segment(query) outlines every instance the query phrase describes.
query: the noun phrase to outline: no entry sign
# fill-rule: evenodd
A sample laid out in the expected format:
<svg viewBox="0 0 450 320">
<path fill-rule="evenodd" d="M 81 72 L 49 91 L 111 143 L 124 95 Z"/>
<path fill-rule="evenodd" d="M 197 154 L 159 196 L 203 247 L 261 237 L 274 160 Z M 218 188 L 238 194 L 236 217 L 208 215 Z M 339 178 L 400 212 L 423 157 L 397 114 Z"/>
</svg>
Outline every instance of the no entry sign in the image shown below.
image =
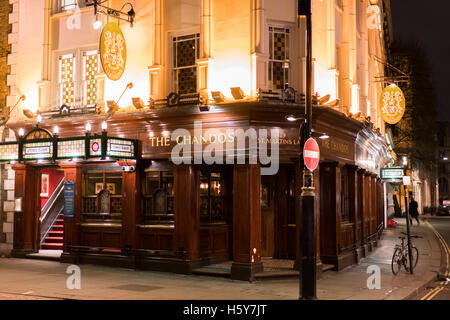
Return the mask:
<svg viewBox="0 0 450 320">
<path fill-rule="evenodd" d="M 305 165 L 310 171 L 314 171 L 317 167 L 320 159 L 320 152 L 319 147 L 317 143 L 314 138 L 309 138 L 306 142 L 304 146 L 303 152 L 303 156 Z"/>
</svg>

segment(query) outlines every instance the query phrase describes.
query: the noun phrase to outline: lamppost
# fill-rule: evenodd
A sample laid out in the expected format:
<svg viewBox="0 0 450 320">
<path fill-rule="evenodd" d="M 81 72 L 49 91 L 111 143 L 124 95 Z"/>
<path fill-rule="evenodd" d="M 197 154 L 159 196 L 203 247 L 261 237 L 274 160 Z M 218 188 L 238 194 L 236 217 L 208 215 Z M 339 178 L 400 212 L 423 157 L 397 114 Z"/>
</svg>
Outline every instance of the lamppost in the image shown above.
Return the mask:
<svg viewBox="0 0 450 320">
<path fill-rule="evenodd" d="M 300 249 L 299 299 L 306 300 L 312 300 L 316 299 L 316 223 L 315 200 L 315 190 L 313 182 L 313 173 L 307 169 L 304 163 L 303 154 L 300 158 L 300 162 L 303 168 L 303 185 L 300 200 Z M 306 100 L 305 111 L 306 117 L 306 121 L 301 128 L 301 148 L 302 152 L 306 140 L 311 137 L 312 127 L 312 26 L 311 22 L 312 10 L 312 0 L 299 0 L 298 4 L 299 16 L 306 15 Z"/>
<path fill-rule="evenodd" d="M 404 192 L 404 197 L 405 205 L 406 217 L 407 223 L 406 221 L 407 229 L 407 243 L 408 249 L 409 263 L 410 273 L 413 274 L 413 268 L 411 240 L 410 229 L 410 219 L 408 207 L 407 190 L 407 186 L 405 183 L 405 178 L 403 182 Z M 407 176 L 408 170 L 408 160 L 406 156 L 403 156 L 402 159 L 403 164 L 406 176 Z"/>
</svg>

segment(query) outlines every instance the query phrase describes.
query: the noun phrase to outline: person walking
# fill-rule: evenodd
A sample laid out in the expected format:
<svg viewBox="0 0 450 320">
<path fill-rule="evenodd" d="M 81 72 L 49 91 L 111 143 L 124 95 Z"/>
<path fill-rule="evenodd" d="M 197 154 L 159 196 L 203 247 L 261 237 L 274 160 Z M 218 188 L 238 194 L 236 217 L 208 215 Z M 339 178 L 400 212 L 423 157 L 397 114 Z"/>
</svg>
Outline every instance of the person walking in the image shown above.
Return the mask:
<svg viewBox="0 0 450 320">
<path fill-rule="evenodd" d="M 418 218 L 419 213 L 418 212 L 418 204 L 412 197 L 410 202 L 409 209 L 410 221 L 411 225 L 413 225 L 412 218 L 415 218 L 416 220 L 418 225 L 420 225 L 420 222 Z"/>
</svg>

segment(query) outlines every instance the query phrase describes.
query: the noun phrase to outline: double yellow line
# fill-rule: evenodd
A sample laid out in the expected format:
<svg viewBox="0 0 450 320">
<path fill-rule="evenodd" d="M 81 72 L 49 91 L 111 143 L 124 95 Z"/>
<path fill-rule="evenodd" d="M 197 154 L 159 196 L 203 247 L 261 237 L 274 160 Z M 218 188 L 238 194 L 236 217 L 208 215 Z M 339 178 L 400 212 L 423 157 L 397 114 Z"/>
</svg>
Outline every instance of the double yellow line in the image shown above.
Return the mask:
<svg viewBox="0 0 450 320">
<path fill-rule="evenodd" d="M 442 287 L 437 287 L 430 291 L 430 292 L 420 299 L 421 300 L 431 300 L 440 292 L 445 288 L 441 286 Z"/>
<path fill-rule="evenodd" d="M 427 221 L 426 222 L 427 226 L 431 229 L 438 239 L 444 249 L 446 262 L 445 277 L 449 277 L 450 271 L 449 273 L 450 263 L 450 250 L 446 242 L 436 229 Z M 445 281 L 441 281 L 439 286 L 433 289 L 420 299 L 421 300 L 431 300 L 438 294 L 443 290 L 445 289 L 445 287 L 448 283 L 448 281 L 444 282 Z"/>
<path fill-rule="evenodd" d="M 445 277 L 449 277 L 450 275 L 450 250 L 446 242 L 443 238 L 431 224 L 427 221 L 426 220 L 426 224 L 427 224 L 429 228 L 431 228 L 434 233 L 439 240 L 441 244 L 444 249 L 446 257 L 446 270 L 444 275 Z"/>
</svg>

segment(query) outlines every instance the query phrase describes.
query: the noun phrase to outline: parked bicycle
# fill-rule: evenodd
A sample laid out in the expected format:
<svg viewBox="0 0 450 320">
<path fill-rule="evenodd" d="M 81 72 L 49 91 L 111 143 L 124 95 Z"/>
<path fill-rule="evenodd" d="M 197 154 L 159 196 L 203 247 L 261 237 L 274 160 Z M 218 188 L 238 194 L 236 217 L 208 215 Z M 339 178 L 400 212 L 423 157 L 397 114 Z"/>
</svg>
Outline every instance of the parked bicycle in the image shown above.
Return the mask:
<svg viewBox="0 0 450 320">
<path fill-rule="evenodd" d="M 393 275 L 397 275 L 400 270 L 402 265 L 408 273 L 410 270 L 409 255 L 407 241 L 406 241 L 407 234 L 402 232 L 404 236 L 400 236 L 399 239 L 401 239 L 401 245 L 397 244 L 393 255 L 391 264 Z M 413 271 L 418 262 L 419 254 L 418 248 L 411 244 L 412 265 Z M 410 238 L 422 238 L 421 236 L 411 235 Z"/>
</svg>

